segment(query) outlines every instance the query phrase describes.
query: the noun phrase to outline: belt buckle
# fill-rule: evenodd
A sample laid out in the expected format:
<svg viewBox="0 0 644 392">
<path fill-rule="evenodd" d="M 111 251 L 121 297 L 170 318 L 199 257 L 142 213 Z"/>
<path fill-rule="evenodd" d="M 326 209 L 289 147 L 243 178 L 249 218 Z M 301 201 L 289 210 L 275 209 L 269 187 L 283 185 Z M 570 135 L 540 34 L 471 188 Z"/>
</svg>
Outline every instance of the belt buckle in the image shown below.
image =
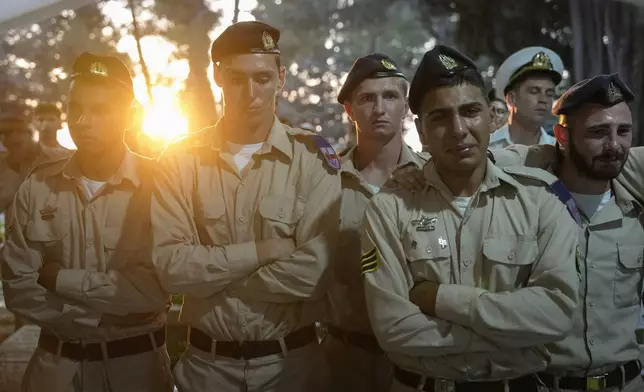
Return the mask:
<svg viewBox="0 0 644 392">
<path fill-rule="evenodd" d="M 597 391 L 602 390 L 607 388 L 606 376 L 604 375 L 600 375 L 602 376 L 597 376 L 587 377 L 586 380 L 586 389 L 589 391 Z"/>
<path fill-rule="evenodd" d="M 248 346 L 245 341 L 241 341 L 239 342 L 238 343 L 238 347 L 239 353 L 238 351 L 239 357 L 239 359 L 243 359 L 245 360 L 249 359 L 246 351 Z"/>
</svg>

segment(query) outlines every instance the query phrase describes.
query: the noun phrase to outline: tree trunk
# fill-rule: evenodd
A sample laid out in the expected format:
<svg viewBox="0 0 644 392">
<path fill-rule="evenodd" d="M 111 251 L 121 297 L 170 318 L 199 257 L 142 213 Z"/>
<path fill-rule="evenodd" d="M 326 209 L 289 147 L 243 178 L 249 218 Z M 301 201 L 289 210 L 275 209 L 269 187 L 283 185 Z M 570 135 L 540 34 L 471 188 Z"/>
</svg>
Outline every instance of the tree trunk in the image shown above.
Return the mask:
<svg viewBox="0 0 644 392">
<path fill-rule="evenodd" d="M 154 101 L 152 91 L 152 85 L 150 75 L 144 57 L 141 44 L 141 36 L 138 25 L 136 14 L 135 0 L 129 0 L 129 7 L 131 12 L 133 23 L 133 35 L 135 39 L 139 56 L 140 63 L 142 68 L 142 72 L 146 81 L 146 85 L 149 101 L 151 104 Z"/>
<path fill-rule="evenodd" d="M 239 12 L 239 8 L 240 0 L 235 0 L 234 7 L 234 14 L 232 24 L 233 22 L 233 24 L 238 22 Z"/>
</svg>

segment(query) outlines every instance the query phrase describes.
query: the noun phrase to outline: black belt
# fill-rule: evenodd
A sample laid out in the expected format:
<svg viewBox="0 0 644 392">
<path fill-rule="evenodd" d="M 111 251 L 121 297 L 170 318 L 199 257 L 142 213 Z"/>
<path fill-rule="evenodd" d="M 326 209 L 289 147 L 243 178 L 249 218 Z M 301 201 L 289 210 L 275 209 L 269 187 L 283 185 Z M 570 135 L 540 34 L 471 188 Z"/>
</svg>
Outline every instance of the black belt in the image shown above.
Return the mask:
<svg viewBox="0 0 644 392">
<path fill-rule="evenodd" d="M 268 340 L 264 341 L 248 341 L 242 342 L 220 341 L 216 341 L 215 354 L 217 355 L 239 359 L 252 359 L 281 353 L 282 349 L 279 340 Z M 287 335 L 283 339 L 288 351 L 303 347 L 313 342 L 317 342 L 317 334 L 314 324 L 295 331 Z M 213 339 L 207 334 L 196 328 L 191 328 L 190 331 L 189 341 L 191 345 L 200 350 L 206 352 L 212 352 L 212 345 Z"/>
<path fill-rule="evenodd" d="M 558 379 L 558 387 L 562 389 L 584 391 L 596 391 L 618 387 L 622 387 L 640 375 L 641 371 L 641 365 L 638 360 L 634 360 L 618 367 L 612 371 L 599 376 L 579 377 L 562 377 Z M 542 381 L 544 385 L 550 388 L 554 388 L 556 376 L 546 373 L 539 373 L 538 378 Z"/>
<path fill-rule="evenodd" d="M 338 340 L 348 345 L 351 345 L 372 353 L 378 354 L 382 354 L 383 352 L 374 336 L 351 331 L 347 331 L 331 325 L 326 325 L 329 334 Z"/>
<path fill-rule="evenodd" d="M 38 347 L 50 353 L 79 362 L 86 361 L 100 361 L 104 359 L 111 359 L 130 356 L 152 351 L 155 349 L 151 340 L 148 334 L 139 335 L 123 339 L 105 342 L 107 358 L 103 356 L 102 343 L 92 343 L 84 344 L 80 343 L 62 342 L 56 337 L 44 331 L 41 331 L 38 342 Z M 165 326 L 164 326 L 152 333 L 157 348 L 165 344 L 166 333 Z M 58 350 L 60 344 L 60 353 Z"/>
<path fill-rule="evenodd" d="M 454 382 L 455 387 L 454 392 L 506 392 L 505 387 L 505 381 L 490 381 L 472 382 L 466 381 L 464 382 Z M 507 381 L 510 392 L 538 392 L 537 383 L 534 375 L 529 375 Z M 394 372 L 394 376 L 397 381 L 411 388 L 417 389 L 422 381 L 422 376 L 402 369 L 395 365 Z M 422 391 L 431 392 L 435 392 L 435 379 L 428 377 L 422 387 Z M 445 382 L 452 382 L 448 380 Z"/>
</svg>

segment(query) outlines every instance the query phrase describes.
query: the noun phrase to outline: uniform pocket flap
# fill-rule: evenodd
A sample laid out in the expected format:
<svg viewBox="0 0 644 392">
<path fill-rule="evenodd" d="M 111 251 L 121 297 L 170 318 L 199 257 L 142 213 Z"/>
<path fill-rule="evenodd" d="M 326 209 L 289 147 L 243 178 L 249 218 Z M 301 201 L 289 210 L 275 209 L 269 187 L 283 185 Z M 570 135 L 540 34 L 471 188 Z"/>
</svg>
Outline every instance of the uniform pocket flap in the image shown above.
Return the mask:
<svg viewBox="0 0 644 392">
<path fill-rule="evenodd" d="M 258 211 L 263 218 L 288 224 L 294 224 L 299 218 L 303 211 L 303 205 L 294 198 L 283 196 L 271 195 L 273 196 L 264 196 L 260 203 Z"/>
<path fill-rule="evenodd" d="M 203 205 L 203 215 L 205 219 L 220 219 L 224 215 L 225 211 L 225 206 L 222 200 L 221 202 L 211 202 Z"/>
<path fill-rule="evenodd" d="M 618 259 L 620 264 L 624 267 L 628 269 L 634 269 L 641 268 L 644 260 L 644 245 L 634 244 L 629 244 L 617 243 L 618 251 Z"/>
<path fill-rule="evenodd" d="M 536 261 L 538 254 L 538 245 L 536 239 L 509 237 L 503 238 L 488 238 L 484 240 L 483 247 L 483 253 L 486 258 L 495 262 L 514 265 L 529 265 Z"/>
<path fill-rule="evenodd" d="M 25 235 L 28 240 L 36 242 L 49 242 L 62 240 L 67 235 L 69 228 L 69 222 L 61 218 L 52 221 L 39 219 L 33 221 L 29 221 L 25 230 Z"/>
</svg>

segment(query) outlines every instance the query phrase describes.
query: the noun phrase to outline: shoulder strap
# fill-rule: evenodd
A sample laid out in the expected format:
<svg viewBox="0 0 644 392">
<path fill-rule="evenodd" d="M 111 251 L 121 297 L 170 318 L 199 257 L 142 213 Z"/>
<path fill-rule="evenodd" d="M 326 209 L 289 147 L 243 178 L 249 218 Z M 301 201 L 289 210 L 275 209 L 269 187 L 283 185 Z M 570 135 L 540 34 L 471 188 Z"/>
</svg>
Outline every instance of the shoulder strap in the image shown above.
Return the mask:
<svg viewBox="0 0 644 392">
<path fill-rule="evenodd" d="M 569 212 L 580 228 L 582 226 L 582 218 L 578 208 L 572 196 L 560 179 L 548 185 L 555 194 L 566 206 Z"/>
</svg>

